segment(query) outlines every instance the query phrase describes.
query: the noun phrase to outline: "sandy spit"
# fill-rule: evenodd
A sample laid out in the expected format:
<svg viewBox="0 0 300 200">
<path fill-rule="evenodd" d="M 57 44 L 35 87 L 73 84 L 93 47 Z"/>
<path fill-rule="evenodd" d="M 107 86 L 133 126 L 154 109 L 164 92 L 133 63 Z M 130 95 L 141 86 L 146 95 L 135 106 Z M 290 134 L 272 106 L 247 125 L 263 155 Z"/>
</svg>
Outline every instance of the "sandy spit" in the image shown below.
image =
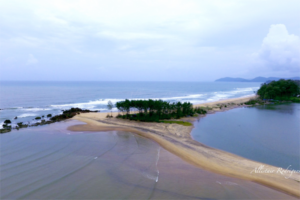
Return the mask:
<svg viewBox="0 0 300 200">
<path fill-rule="evenodd" d="M 293 196 L 300 197 L 300 174 L 289 171 L 278 171 L 278 167 L 273 166 L 257 162 L 223 151 L 206 146 L 192 139 L 190 134 L 193 127 L 174 124 L 138 122 L 113 118 L 106 118 L 107 113 L 84 113 L 74 117 L 74 119 L 87 123 L 84 125 L 77 125 L 67 128 L 72 131 L 107 131 L 114 130 L 125 131 L 135 133 L 153 140 L 159 144 L 164 148 L 188 162 L 194 165 L 213 172 L 228 176 L 252 181 L 272 188 L 284 192 Z M 245 97 L 218 101 L 195 105 L 195 107 L 201 106 L 204 107 L 213 107 L 210 113 L 226 110 L 243 106 L 239 104 L 247 101 L 256 96 L 251 96 L 249 97 Z M 255 173 L 255 169 L 257 169 L 264 164 L 264 169 L 268 169 L 268 173 Z M 193 121 L 198 118 L 183 118 L 182 121 Z M 223 105 L 221 110 L 219 105 Z M 113 113 L 114 117 L 118 113 Z M 223 106 L 227 104 L 227 108 Z"/>
</svg>

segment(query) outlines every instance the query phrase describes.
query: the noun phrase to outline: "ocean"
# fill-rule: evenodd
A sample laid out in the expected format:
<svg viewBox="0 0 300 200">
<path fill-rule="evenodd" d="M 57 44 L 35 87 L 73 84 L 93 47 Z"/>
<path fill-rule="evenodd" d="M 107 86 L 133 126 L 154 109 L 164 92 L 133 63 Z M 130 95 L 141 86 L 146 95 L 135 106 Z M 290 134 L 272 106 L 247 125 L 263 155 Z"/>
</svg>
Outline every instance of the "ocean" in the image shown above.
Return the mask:
<svg viewBox="0 0 300 200">
<path fill-rule="evenodd" d="M 161 147 L 155 141 L 127 132 L 118 131 L 98 132 L 74 132 L 67 130 L 70 126 L 84 123 L 71 119 L 47 125 L 14 130 L 9 133 L 0 134 L 0 199 L 133 199 L 294 199 L 293 197 L 270 188 L 253 182 L 219 175 L 191 165 L 180 158 Z M 0 106 L 1 122 L 8 118 L 14 123 L 34 120 L 36 116 L 60 114 L 63 109 L 75 107 L 105 112 L 108 101 L 116 102 L 126 99 L 162 99 L 168 101 L 189 101 L 193 104 L 252 95 L 258 89 L 261 83 L 232 83 L 210 82 L 179 83 L 163 82 L 0 82 Z M 209 139 L 235 148 L 246 147 L 251 150 L 252 144 L 256 144 L 258 151 L 251 151 L 254 160 L 260 158 L 261 151 L 273 147 L 271 156 L 278 154 L 282 159 L 287 153 L 294 154 L 299 140 L 298 136 L 289 134 L 290 129 L 286 123 L 285 119 L 293 124 L 297 123 L 287 110 L 292 107 L 288 106 L 284 109 L 276 109 L 277 107 L 269 107 L 278 111 L 276 125 L 270 126 L 257 123 L 265 118 L 270 118 L 275 115 L 271 113 L 267 115 L 257 112 L 250 114 L 240 112 L 240 108 L 209 115 L 194 123 L 195 128 L 192 133 L 196 140 L 215 147 L 213 143 L 206 143 Z M 266 132 L 259 137 L 254 133 L 245 133 L 250 137 L 238 138 L 232 130 L 239 130 L 235 126 L 237 120 L 244 130 L 254 130 L 241 123 L 243 119 L 248 119 L 257 129 L 262 128 Z M 273 127 L 281 127 L 280 130 L 288 130 L 282 133 L 271 131 Z M 214 116 L 221 117 L 217 123 L 210 118 Z M 292 145 L 285 141 L 283 137 L 289 137 Z M 241 146 L 235 146 L 227 140 L 232 140 Z M 200 127 L 207 128 L 208 132 L 202 133 Z M 231 115 L 235 112 L 239 113 L 233 119 Z M 244 108 L 254 111 L 260 108 Z M 223 136 L 218 135 L 218 131 L 222 132 Z M 200 140 L 194 135 L 200 135 Z M 202 140 L 204 136 L 208 140 Z M 268 163 L 268 159 L 262 161 Z"/>
<path fill-rule="evenodd" d="M 68 109 L 72 107 L 76 107 L 103 112 L 107 111 L 107 105 L 108 101 L 115 103 L 127 99 L 160 99 L 171 102 L 178 101 L 184 102 L 188 101 L 194 104 L 219 100 L 222 99 L 233 98 L 253 95 L 259 87 L 261 83 L 215 82 L 43 82 L 1 81 L 0 86 L 0 125 L 2 125 L 5 119 L 10 119 L 13 124 L 20 122 L 28 122 L 39 116 L 50 114 L 55 115 L 60 114 L 64 109 Z M 115 107 L 112 111 L 118 111 Z M 18 119 L 14 120 L 15 116 Z"/>
</svg>

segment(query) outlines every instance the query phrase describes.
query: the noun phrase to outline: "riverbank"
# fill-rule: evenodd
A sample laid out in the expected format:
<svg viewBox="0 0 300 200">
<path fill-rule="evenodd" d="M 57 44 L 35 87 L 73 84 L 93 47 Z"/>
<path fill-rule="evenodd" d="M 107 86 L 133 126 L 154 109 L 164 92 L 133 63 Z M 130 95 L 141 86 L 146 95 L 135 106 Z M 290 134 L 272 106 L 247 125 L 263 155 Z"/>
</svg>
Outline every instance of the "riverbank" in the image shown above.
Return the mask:
<svg viewBox="0 0 300 200">
<path fill-rule="evenodd" d="M 83 125 L 77 125 L 69 127 L 69 130 L 76 131 L 103 131 L 116 130 L 132 132 L 154 140 L 164 148 L 190 163 L 207 170 L 224 175 L 248 180 L 265 185 L 284 192 L 294 196 L 300 197 L 299 186 L 300 177 L 298 173 L 294 173 L 290 176 L 291 171 L 285 171 L 285 173 L 279 173 L 277 167 L 272 166 L 246 159 L 239 156 L 209 147 L 197 142 L 192 139 L 190 133 L 193 127 L 189 126 L 183 126 L 174 124 L 137 122 L 113 118 L 106 118 L 107 113 L 84 113 L 74 117 L 74 119 L 87 123 Z M 253 96 L 248 97 L 224 100 L 195 105 L 195 107 L 211 107 L 210 113 L 226 110 L 242 106 L 241 104 L 255 97 Z M 261 173 L 256 170 L 262 165 L 264 165 L 264 169 L 268 169 L 268 172 Z M 182 121 L 193 121 L 198 118 L 183 118 Z M 116 116 L 117 112 L 112 114 Z M 273 174 L 269 172 L 273 170 Z"/>
</svg>

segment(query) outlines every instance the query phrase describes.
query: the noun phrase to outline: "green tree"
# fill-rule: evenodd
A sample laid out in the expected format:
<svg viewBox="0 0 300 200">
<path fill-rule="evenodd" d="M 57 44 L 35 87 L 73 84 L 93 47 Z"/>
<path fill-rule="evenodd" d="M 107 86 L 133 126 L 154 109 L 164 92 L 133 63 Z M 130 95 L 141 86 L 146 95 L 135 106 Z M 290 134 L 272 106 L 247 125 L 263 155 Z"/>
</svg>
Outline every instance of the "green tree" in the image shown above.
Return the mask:
<svg viewBox="0 0 300 200">
<path fill-rule="evenodd" d="M 266 83 L 262 84 L 259 90 L 257 91 L 257 95 L 258 95 L 263 99 L 281 99 L 296 96 L 298 93 L 299 95 L 299 86 L 294 82 L 296 81 L 280 79 L 282 80 L 275 81 L 269 82 L 271 83 Z"/>
</svg>

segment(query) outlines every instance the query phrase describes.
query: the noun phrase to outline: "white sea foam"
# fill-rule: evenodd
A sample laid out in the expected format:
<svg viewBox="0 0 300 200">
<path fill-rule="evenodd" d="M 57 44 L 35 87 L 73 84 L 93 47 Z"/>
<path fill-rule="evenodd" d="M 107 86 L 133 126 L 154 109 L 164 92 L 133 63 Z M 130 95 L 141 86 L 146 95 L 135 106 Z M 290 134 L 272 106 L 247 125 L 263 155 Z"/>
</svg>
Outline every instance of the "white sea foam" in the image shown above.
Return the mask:
<svg viewBox="0 0 300 200">
<path fill-rule="evenodd" d="M 258 88 L 259 87 L 250 87 L 248 88 L 235 88 L 234 90 L 228 91 L 221 91 L 211 92 L 199 94 L 192 94 L 184 96 L 169 97 L 157 98 L 151 98 L 151 99 L 155 100 L 159 100 L 160 99 L 165 101 L 178 102 L 176 101 L 185 102 L 190 102 L 194 104 L 209 102 L 225 99 L 236 97 L 240 97 L 252 95 Z M 88 102 L 74 103 L 54 105 L 51 105 L 52 108 L 57 109 L 68 109 L 72 107 L 78 107 L 84 109 L 94 110 L 107 111 L 106 106 L 110 100 L 113 104 L 114 104 L 120 101 L 124 101 L 126 99 L 99 99 L 97 100 L 90 101 Z M 146 100 L 150 98 L 132 98 L 128 100 Z M 32 108 L 33 111 L 34 109 L 38 112 L 38 109 L 43 109 L 41 108 Z M 117 108 L 113 108 L 112 111 L 117 111 Z"/>
<path fill-rule="evenodd" d="M 126 99 L 100 99 L 98 100 L 93 101 L 78 103 L 63 104 L 57 105 L 51 105 L 51 107 L 56 108 L 62 109 L 65 108 L 76 107 L 88 109 L 101 110 L 108 110 L 106 109 L 95 109 L 95 107 L 100 106 L 106 106 L 110 100 L 113 104 L 114 104 L 120 101 L 124 101 Z M 175 100 L 179 101 L 183 99 L 195 99 L 200 97 L 204 95 L 202 94 L 192 94 L 194 95 L 181 96 L 175 97 L 157 98 L 152 98 L 150 99 L 157 100 L 161 99 L 165 101 L 172 100 L 174 101 Z M 131 100 L 145 100 L 149 98 L 134 98 L 132 99 L 128 99 Z M 114 109 L 114 111 L 117 111 L 117 109 Z"/>
<path fill-rule="evenodd" d="M 194 94 L 190 95 L 176 97 L 171 97 L 161 98 L 161 99 L 166 101 L 167 100 L 171 100 L 186 99 L 194 99 L 199 98 L 205 95 L 206 94 Z"/>
<path fill-rule="evenodd" d="M 249 96 L 255 94 L 255 91 L 259 88 L 257 87 L 253 87 L 249 88 L 236 88 L 236 89 L 231 91 L 227 91 L 223 92 L 224 91 L 213 92 L 206 101 L 209 102 L 216 101 L 224 99 L 226 99 L 234 97 L 242 97 Z"/>
<path fill-rule="evenodd" d="M 92 101 L 80 103 L 63 104 L 59 105 L 51 105 L 51 107 L 56 108 L 61 108 L 59 109 L 71 107 L 76 107 L 88 109 L 92 109 L 99 105 L 101 105 L 106 106 L 110 100 L 113 104 L 114 104 L 119 101 L 123 101 L 125 99 L 100 99 L 98 100 Z M 98 108 L 97 110 L 99 110 Z"/>
<path fill-rule="evenodd" d="M 22 114 L 16 117 L 20 118 L 23 118 L 33 116 L 37 116 L 37 114 L 33 113 L 26 113 Z"/>
<path fill-rule="evenodd" d="M 32 112 L 44 111 L 51 110 L 53 109 L 47 108 L 21 108 L 21 110 Z"/>
</svg>

